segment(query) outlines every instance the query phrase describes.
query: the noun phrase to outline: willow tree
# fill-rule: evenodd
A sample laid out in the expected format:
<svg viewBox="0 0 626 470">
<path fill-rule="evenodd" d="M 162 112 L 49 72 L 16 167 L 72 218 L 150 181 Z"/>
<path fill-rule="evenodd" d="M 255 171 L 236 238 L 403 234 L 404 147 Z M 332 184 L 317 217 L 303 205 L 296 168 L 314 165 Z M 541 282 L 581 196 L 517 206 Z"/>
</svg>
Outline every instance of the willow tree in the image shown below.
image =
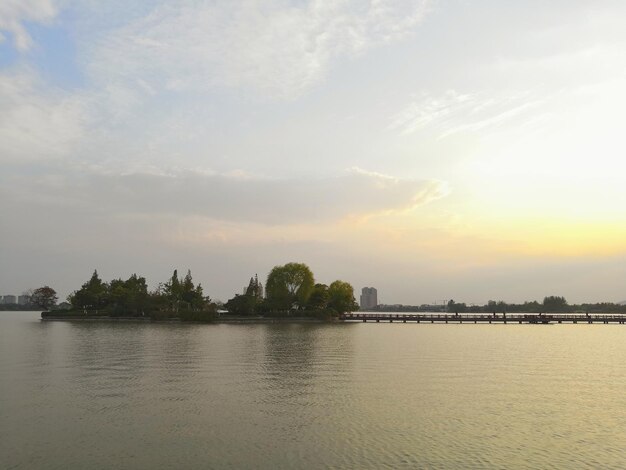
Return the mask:
<svg viewBox="0 0 626 470">
<path fill-rule="evenodd" d="M 355 300 L 353 286 L 345 281 L 335 280 L 328 288 L 328 307 L 333 309 L 338 313 L 348 312 L 358 310 L 358 306 Z"/>
<path fill-rule="evenodd" d="M 268 276 L 266 284 L 266 296 L 268 301 L 273 308 L 280 310 L 287 310 L 293 308 L 300 308 L 306 305 L 313 290 L 315 285 L 313 274 L 308 266 L 302 263 L 288 263 L 283 266 L 277 266 L 272 269 Z"/>
</svg>

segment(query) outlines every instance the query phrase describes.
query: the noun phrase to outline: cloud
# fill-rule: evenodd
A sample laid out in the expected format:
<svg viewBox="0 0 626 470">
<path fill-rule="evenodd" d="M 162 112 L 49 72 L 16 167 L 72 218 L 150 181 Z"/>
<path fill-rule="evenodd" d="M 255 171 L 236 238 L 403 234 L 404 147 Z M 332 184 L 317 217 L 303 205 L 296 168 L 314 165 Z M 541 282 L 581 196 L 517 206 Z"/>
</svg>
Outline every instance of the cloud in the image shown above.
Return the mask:
<svg viewBox="0 0 626 470">
<path fill-rule="evenodd" d="M 185 171 L 167 175 L 136 173 L 124 175 L 93 172 L 66 172 L 39 178 L 29 177 L 29 181 L 17 180 L 12 182 L 14 194 L 25 203 L 39 206 L 62 207 L 70 211 L 105 214 L 164 215 L 195 216 L 239 223 L 255 223 L 269 225 L 284 225 L 336 221 L 349 217 L 410 210 L 444 196 L 449 192 L 444 182 L 410 180 L 353 170 L 334 177 L 311 179 L 281 179 L 253 178 L 249 176 L 212 174 Z"/>
<path fill-rule="evenodd" d="M 45 23 L 49 22 L 56 16 L 57 10 L 52 0 L 3 0 L 0 3 L 0 44 L 6 37 L 1 32 L 7 32 L 12 35 L 14 44 L 17 49 L 23 52 L 31 48 L 33 42 L 25 26 L 25 22 Z"/>
<path fill-rule="evenodd" d="M 106 81 L 122 82 L 134 87 L 153 90 L 183 90 L 204 91 L 218 86 L 250 88 L 273 96 L 290 97 L 299 95 L 324 77 L 332 60 L 357 55 L 375 46 L 399 40 L 411 32 L 427 13 L 429 1 L 381 0 L 369 2 L 347 0 L 331 2 L 315 0 L 290 4 L 280 0 L 240 2 L 224 1 L 189 3 L 183 7 L 162 3 L 145 16 L 111 32 L 88 54 L 94 59 L 89 66 L 93 77 Z"/>
<path fill-rule="evenodd" d="M 46 159 L 64 156 L 68 154 L 81 137 L 86 113 L 85 104 L 79 95 L 69 95 L 59 91 L 51 90 L 40 85 L 30 69 L 25 69 L 0 75 L 0 147 L 0 161 L 21 161 Z"/>
<path fill-rule="evenodd" d="M 460 93 L 454 90 L 450 90 L 438 96 L 427 94 L 416 97 L 400 112 L 393 116 L 387 129 L 396 130 L 405 135 L 428 129 L 437 134 L 440 139 L 462 132 L 474 132 L 486 129 L 494 129 L 504 124 L 520 119 L 524 121 L 537 118 L 536 110 L 545 103 L 545 99 L 536 96 L 536 92 L 524 91 L 505 91 L 496 93 L 492 92 Z"/>
</svg>

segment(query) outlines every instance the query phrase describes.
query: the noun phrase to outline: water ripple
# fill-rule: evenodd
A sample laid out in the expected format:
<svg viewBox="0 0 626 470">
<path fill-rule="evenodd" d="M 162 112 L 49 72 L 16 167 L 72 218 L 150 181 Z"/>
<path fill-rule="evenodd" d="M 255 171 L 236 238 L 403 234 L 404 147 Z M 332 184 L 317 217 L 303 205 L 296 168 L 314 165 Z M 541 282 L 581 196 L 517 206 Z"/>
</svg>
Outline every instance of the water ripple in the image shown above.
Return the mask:
<svg viewBox="0 0 626 470">
<path fill-rule="evenodd" d="M 68 323 L 49 324 L 8 314 L 0 317 L 0 455 L 4 456 L 3 468 L 326 468 L 626 468 L 626 410 L 626 345 L 623 328 L 588 328 L 577 324 L 534 329 L 522 326 L 361 324 L 355 325 L 192 325 Z"/>
</svg>

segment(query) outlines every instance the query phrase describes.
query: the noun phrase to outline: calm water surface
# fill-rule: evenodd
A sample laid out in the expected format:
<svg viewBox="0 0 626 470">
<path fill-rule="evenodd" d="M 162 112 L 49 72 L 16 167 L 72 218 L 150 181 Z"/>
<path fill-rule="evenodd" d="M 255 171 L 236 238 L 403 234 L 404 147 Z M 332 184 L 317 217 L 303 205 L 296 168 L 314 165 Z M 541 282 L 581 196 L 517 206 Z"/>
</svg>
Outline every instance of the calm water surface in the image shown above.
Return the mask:
<svg viewBox="0 0 626 470">
<path fill-rule="evenodd" d="M 71 322 L 40 322 L 38 313 L 0 312 L 0 469 L 264 468 L 626 468 L 626 325 L 465 325 L 385 324 L 197 325 Z"/>
</svg>

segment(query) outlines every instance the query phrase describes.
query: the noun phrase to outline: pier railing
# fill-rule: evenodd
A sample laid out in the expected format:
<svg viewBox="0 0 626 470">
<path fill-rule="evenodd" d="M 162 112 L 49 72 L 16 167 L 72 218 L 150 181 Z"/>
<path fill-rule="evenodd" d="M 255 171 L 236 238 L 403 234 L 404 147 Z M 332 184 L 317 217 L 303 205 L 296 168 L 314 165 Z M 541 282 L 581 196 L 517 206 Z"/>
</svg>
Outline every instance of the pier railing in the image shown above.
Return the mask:
<svg viewBox="0 0 626 470">
<path fill-rule="evenodd" d="M 612 314 L 604 314 L 532 313 L 521 313 L 509 314 L 505 313 L 485 314 L 416 313 L 387 313 L 365 312 L 354 312 L 341 314 L 340 319 L 346 321 L 379 322 L 426 323 L 486 323 L 490 324 L 497 323 L 539 324 L 564 323 L 585 323 L 592 324 L 596 323 L 607 324 L 611 323 L 624 324 L 626 320 L 626 315 Z"/>
</svg>

